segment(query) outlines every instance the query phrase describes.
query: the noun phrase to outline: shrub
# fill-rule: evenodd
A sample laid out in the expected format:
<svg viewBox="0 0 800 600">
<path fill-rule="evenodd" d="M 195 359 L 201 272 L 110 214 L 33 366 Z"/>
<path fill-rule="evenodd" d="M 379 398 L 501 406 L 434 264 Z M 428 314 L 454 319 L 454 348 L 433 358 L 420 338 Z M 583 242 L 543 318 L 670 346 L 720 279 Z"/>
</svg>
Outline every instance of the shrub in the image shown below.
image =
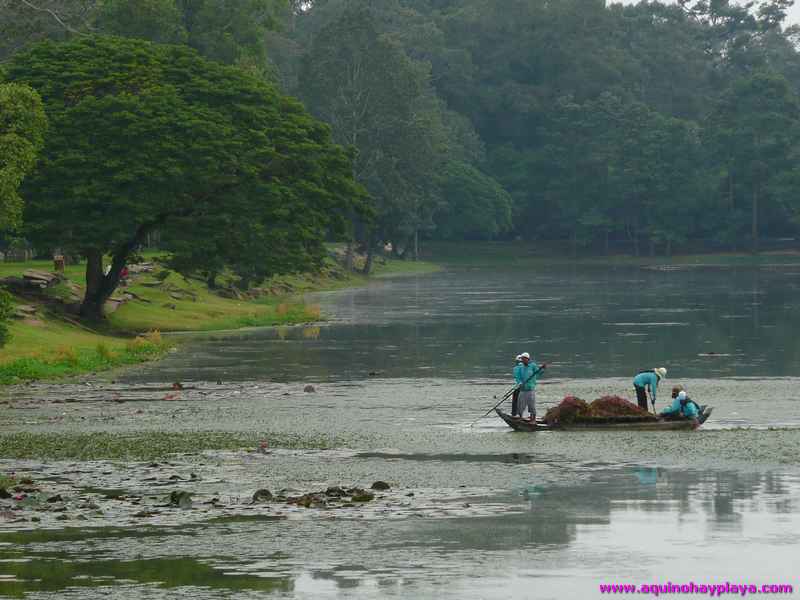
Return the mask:
<svg viewBox="0 0 800 600">
<path fill-rule="evenodd" d="M 9 340 L 11 336 L 9 329 L 9 322 L 14 313 L 14 305 L 12 296 L 6 290 L 0 290 L 0 347 L 4 346 Z"/>
<path fill-rule="evenodd" d="M 116 353 L 112 352 L 105 343 L 101 342 L 96 345 L 96 351 L 101 359 L 107 362 L 113 362 L 116 358 Z"/>
<path fill-rule="evenodd" d="M 79 361 L 76 351 L 72 348 L 67 346 L 62 346 L 57 349 L 56 354 L 56 361 L 59 363 L 66 364 L 72 367 L 78 367 Z"/>
</svg>

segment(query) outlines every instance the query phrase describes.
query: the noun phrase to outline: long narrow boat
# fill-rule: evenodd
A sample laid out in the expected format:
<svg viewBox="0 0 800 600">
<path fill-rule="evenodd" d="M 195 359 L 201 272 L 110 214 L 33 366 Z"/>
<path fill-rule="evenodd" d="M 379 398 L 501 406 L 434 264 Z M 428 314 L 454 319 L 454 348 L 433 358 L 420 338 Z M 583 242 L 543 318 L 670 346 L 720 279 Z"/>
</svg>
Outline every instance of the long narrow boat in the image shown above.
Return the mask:
<svg viewBox="0 0 800 600">
<path fill-rule="evenodd" d="M 616 417 L 612 419 L 597 420 L 593 422 L 563 423 L 549 425 L 542 421 L 533 422 L 529 420 L 509 415 L 499 409 L 495 409 L 498 416 L 515 431 L 532 432 L 546 430 L 584 430 L 588 429 L 617 430 L 661 431 L 684 430 L 693 430 L 699 428 L 710 417 L 714 407 L 701 406 L 701 413 L 698 419 L 667 419 L 660 417 L 656 420 L 644 419 L 637 417 Z"/>
</svg>

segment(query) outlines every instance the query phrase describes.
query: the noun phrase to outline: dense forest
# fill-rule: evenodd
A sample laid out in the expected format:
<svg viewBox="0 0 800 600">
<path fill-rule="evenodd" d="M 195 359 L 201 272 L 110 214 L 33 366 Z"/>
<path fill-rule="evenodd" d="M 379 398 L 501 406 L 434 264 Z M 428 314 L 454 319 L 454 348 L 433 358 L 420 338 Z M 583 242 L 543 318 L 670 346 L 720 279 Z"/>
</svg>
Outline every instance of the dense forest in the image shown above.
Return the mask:
<svg viewBox="0 0 800 600">
<path fill-rule="evenodd" d="M 675 3 L 606 4 L 603 0 L 310 0 L 0 0 L 0 201 L 2 226 L 42 247 L 58 247 L 95 261 L 87 279 L 95 308 L 116 284 L 117 274 L 145 235 L 158 230 L 178 269 L 200 271 L 212 281 L 222 269 L 233 268 L 245 286 L 275 272 L 309 267 L 321 260 L 323 240 L 351 239 L 367 252 L 389 245 L 398 255 L 415 256 L 421 239 L 460 240 L 524 239 L 568 242 L 573 252 L 674 253 L 700 242 L 707 248 L 760 251 L 763 238 L 794 238 L 800 225 L 800 59 L 797 30 L 784 22 L 792 0 L 679 0 Z M 103 254 L 113 256 L 110 280 L 99 271 Z"/>
</svg>

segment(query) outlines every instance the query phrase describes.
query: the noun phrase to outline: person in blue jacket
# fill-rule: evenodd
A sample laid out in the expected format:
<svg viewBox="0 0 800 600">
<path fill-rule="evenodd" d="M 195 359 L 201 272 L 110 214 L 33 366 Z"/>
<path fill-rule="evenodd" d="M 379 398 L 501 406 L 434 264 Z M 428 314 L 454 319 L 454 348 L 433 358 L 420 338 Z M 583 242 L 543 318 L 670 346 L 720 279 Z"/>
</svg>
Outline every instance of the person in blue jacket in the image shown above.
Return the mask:
<svg viewBox="0 0 800 600">
<path fill-rule="evenodd" d="M 520 391 L 517 387 L 514 391 L 512 395 L 512 416 L 520 416 L 518 405 L 518 400 Z M 515 364 L 513 372 L 516 380 L 516 368 L 522 364 L 521 355 L 517 355 L 515 359 Z"/>
<path fill-rule="evenodd" d="M 649 388 L 654 408 L 656 399 L 658 385 L 661 380 L 666 378 L 667 372 L 666 368 L 663 367 L 639 372 L 634 378 L 633 383 L 636 394 L 638 406 L 643 410 L 648 411 L 647 396 L 647 389 Z"/>
<path fill-rule="evenodd" d="M 535 389 L 538 382 L 538 378 L 542 371 L 548 366 L 543 363 L 540 368 L 535 362 L 531 360 L 529 353 L 525 352 L 520 355 L 521 364 L 516 365 L 513 372 L 515 380 L 519 387 L 518 404 L 519 416 L 523 418 L 526 407 L 528 410 L 530 419 L 534 420 L 536 416 L 535 397 Z"/>
<path fill-rule="evenodd" d="M 677 396 L 673 401 L 672 405 L 664 409 L 660 414 L 661 416 L 670 417 L 684 417 L 690 419 L 695 419 L 699 417 L 699 412 L 696 403 L 690 399 L 688 397 L 685 391 L 680 391 Z"/>
</svg>

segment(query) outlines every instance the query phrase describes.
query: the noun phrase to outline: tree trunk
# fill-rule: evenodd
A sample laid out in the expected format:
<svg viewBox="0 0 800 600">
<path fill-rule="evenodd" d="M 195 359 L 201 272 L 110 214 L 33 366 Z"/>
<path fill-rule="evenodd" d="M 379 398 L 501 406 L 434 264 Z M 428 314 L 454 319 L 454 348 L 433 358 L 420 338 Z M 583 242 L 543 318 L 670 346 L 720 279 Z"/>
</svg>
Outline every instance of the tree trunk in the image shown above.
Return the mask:
<svg viewBox="0 0 800 600">
<path fill-rule="evenodd" d="M 349 241 L 346 248 L 345 257 L 345 269 L 348 271 L 353 271 L 354 263 L 354 255 L 352 245 Z"/>
<path fill-rule="evenodd" d="M 609 230 L 606 229 L 604 233 L 604 252 L 605 256 L 609 256 L 610 252 L 610 234 Z"/>
<path fill-rule="evenodd" d="M 667 258 L 671 258 L 672 254 L 672 240 L 667 238 L 665 250 L 665 254 Z"/>
<path fill-rule="evenodd" d="M 362 272 L 365 275 L 369 275 L 371 271 L 373 263 L 374 255 L 374 249 L 375 245 L 374 240 L 374 236 L 371 232 L 367 235 L 366 258 L 365 263 Z"/>
<path fill-rule="evenodd" d="M 216 290 L 218 286 L 217 285 L 217 281 L 218 274 L 215 272 L 208 272 L 206 275 L 206 283 L 207 287 L 211 290 Z"/>
<path fill-rule="evenodd" d="M 86 260 L 86 293 L 80 309 L 80 315 L 89 320 L 102 320 L 104 316 L 104 306 L 119 284 L 121 273 L 126 264 L 127 253 L 113 256 L 108 274 L 103 274 L 103 260 L 102 251 L 98 249 L 91 249 L 85 252 Z"/>
<path fill-rule="evenodd" d="M 752 209 L 752 229 L 751 233 L 752 237 L 752 254 L 758 254 L 760 245 L 759 234 L 759 185 L 756 183 L 753 190 Z"/>
<path fill-rule="evenodd" d="M 84 318 L 91 320 L 102 320 L 104 316 L 104 305 L 119 285 L 122 271 L 126 266 L 129 255 L 146 240 L 146 235 L 165 222 L 170 214 L 164 213 L 155 218 L 150 222 L 140 225 L 131 239 L 115 248 L 108 274 L 103 274 L 103 251 L 97 248 L 88 249 L 84 253 L 87 260 L 86 269 L 86 292 L 80 310 L 80 315 Z"/>
<path fill-rule="evenodd" d="M 414 234 L 414 261 L 418 261 L 419 259 L 419 233 L 418 229 L 415 229 Z"/>
<path fill-rule="evenodd" d="M 656 249 L 656 244 L 654 239 L 650 238 L 649 241 L 649 253 L 650 257 L 655 257 Z"/>
</svg>

